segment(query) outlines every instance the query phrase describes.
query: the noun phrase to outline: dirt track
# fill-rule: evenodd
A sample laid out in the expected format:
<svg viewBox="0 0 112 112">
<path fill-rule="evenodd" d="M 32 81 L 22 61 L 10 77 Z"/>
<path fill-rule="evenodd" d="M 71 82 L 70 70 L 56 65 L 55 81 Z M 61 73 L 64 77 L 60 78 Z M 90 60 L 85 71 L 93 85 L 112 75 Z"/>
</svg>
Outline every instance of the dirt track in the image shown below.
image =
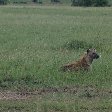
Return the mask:
<svg viewBox="0 0 112 112">
<path fill-rule="evenodd" d="M 112 90 L 108 89 L 98 89 L 94 87 L 90 86 L 78 87 L 80 86 L 72 86 L 74 87 L 70 87 L 56 88 L 44 88 L 38 89 L 32 92 L 28 91 L 19 91 L 21 92 L 17 91 L 16 92 L 8 91 L 1 91 L 0 94 L 0 100 L 9 99 L 15 100 L 16 99 L 26 99 L 34 97 L 39 95 L 43 95 L 57 93 L 64 93 L 73 94 L 79 97 L 85 97 L 89 98 L 102 97 L 100 98 L 105 97 L 112 97 Z"/>
</svg>

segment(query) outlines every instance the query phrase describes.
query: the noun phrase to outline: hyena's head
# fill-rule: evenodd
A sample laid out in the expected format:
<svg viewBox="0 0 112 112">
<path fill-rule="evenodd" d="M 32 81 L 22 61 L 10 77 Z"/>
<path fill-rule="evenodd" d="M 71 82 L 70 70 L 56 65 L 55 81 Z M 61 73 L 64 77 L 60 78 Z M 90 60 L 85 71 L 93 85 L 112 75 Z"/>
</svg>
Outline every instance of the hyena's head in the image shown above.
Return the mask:
<svg viewBox="0 0 112 112">
<path fill-rule="evenodd" d="M 96 53 L 96 49 L 88 49 L 87 51 L 87 55 L 92 59 L 98 59 L 100 56 Z"/>
</svg>

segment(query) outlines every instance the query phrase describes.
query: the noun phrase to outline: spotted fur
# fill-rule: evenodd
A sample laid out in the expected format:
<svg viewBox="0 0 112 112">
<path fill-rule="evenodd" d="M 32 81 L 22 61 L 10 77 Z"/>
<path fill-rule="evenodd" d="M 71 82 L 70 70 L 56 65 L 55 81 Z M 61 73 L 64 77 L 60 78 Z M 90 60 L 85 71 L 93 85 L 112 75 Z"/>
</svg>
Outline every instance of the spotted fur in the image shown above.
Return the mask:
<svg viewBox="0 0 112 112">
<path fill-rule="evenodd" d="M 84 56 L 79 60 L 73 63 L 68 64 L 61 67 L 62 70 L 65 71 L 75 71 L 84 70 L 88 71 L 91 67 L 91 65 L 94 59 L 98 59 L 99 57 L 99 55 L 97 54 L 95 49 L 88 49 Z"/>
</svg>

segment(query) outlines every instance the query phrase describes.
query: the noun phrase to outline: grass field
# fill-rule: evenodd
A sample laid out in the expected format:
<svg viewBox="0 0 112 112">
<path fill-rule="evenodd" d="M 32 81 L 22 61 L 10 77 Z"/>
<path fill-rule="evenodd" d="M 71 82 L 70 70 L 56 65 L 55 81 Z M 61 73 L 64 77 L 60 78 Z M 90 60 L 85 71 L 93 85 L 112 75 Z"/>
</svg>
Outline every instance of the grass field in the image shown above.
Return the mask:
<svg viewBox="0 0 112 112">
<path fill-rule="evenodd" d="M 0 108 L 1 112 L 5 111 L 9 112 L 24 112 L 28 111 L 33 112 L 62 112 L 60 111 L 67 112 L 111 112 L 112 108 L 112 75 L 111 77 L 112 71 L 112 37 L 112 8 L 87 8 L 60 6 L 1 6 L 0 9 L 0 85 L 1 91 L 15 91 L 24 93 L 31 91 L 41 91 L 39 95 L 36 95 L 36 98 L 21 100 L 13 101 L 15 100 L 0 100 L 1 105 Z M 86 50 L 90 46 L 97 49 L 97 53 L 101 53 L 101 58 L 93 62 L 93 67 L 91 72 L 80 72 L 64 73 L 59 70 L 62 65 L 71 62 L 80 58 L 80 57 Z M 12 104 L 9 103 L 12 102 Z"/>
</svg>

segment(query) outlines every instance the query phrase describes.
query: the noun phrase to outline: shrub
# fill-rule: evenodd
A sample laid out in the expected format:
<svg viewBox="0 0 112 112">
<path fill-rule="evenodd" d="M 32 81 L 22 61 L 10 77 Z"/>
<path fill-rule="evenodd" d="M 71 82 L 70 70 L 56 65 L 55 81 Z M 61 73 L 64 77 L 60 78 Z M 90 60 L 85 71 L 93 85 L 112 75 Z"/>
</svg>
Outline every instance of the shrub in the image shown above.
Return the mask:
<svg viewBox="0 0 112 112">
<path fill-rule="evenodd" d="M 4 5 L 8 4 L 9 0 L 0 0 L 0 5 Z"/>
<path fill-rule="evenodd" d="M 33 0 L 33 2 L 42 4 L 42 0 Z"/>
<path fill-rule="evenodd" d="M 51 2 L 55 2 L 56 3 L 60 2 L 60 0 L 51 0 Z"/>
<path fill-rule="evenodd" d="M 107 6 L 109 1 L 107 0 L 96 0 L 95 4 L 96 3 L 95 5 L 98 6 Z"/>
<path fill-rule="evenodd" d="M 108 0 L 72 0 L 72 5 L 75 6 L 108 6 L 109 2 Z"/>
<path fill-rule="evenodd" d="M 87 6 L 92 6 L 94 4 L 94 0 L 82 0 L 82 5 Z"/>
<path fill-rule="evenodd" d="M 72 3 L 73 6 L 92 6 L 93 5 L 95 0 L 73 0 Z"/>
</svg>

